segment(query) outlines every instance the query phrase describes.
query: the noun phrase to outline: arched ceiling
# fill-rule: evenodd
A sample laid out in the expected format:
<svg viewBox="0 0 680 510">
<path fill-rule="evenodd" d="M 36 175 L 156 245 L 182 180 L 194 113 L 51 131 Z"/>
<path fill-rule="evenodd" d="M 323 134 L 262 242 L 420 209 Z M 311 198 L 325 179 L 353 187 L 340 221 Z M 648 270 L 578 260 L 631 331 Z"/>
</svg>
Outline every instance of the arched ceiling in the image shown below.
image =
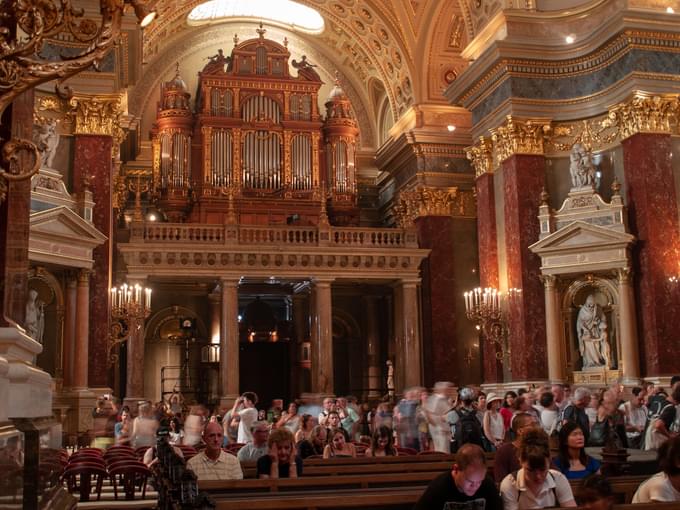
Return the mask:
<svg viewBox="0 0 680 510">
<path fill-rule="evenodd" d="M 334 74 L 337 69 L 358 113 L 363 147 L 375 147 L 378 142 L 376 133 L 380 108 L 386 96 L 395 121 L 413 105 L 433 103 L 445 105 L 443 90 L 468 64 L 459 56 L 472 33 L 468 2 L 476 0 L 297 0 L 316 9 L 326 21 L 324 33 L 314 36 L 265 25 L 268 31 L 266 37 L 281 41 L 287 36 L 292 59 L 304 54 L 319 67 L 319 73 L 327 84 L 332 84 Z M 175 61 L 180 61 L 180 69 L 193 95 L 196 73 L 204 66 L 206 58 L 222 47 L 227 54 L 233 46 L 232 37 L 237 32 L 242 41 L 255 36 L 255 24 L 229 23 L 191 28 L 186 22 L 187 14 L 202 0 L 157 0 L 151 3 L 159 13 L 158 21 L 144 32 L 144 76 L 130 93 L 130 113 L 143 116 L 142 129 L 148 129 L 149 114 L 153 115 L 160 81 L 172 78 Z"/>
</svg>

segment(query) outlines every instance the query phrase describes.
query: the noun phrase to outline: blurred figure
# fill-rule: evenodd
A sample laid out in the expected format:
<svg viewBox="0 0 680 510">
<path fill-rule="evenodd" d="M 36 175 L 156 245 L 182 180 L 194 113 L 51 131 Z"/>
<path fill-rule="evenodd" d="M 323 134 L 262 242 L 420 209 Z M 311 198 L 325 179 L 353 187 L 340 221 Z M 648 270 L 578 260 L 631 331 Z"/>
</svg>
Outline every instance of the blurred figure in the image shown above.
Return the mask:
<svg viewBox="0 0 680 510">
<path fill-rule="evenodd" d="M 296 402 L 291 402 L 288 406 L 287 410 L 282 412 L 280 419 L 276 423 L 276 428 L 284 427 L 284 426 L 290 430 L 292 434 L 296 434 L 300 426 L 300 416 L 298 413 L 298 408 Z"/>
<path fill-rule="evenodd" d="M 149 401 L 141 403 L 138 407 L 138 415 L 133 421 L 133 425 L 131 437 L 131 444 L 136 448 L 143 446 L 149 447 L 155 445 L 156 441 L 156 434 L 159 424 L 152 414 L 153 412 L 151 404 Z"/>
<path fill-rule="evenodd" d="M 496 452 L 494 463 L 494 479 L 498 484 L 509 474 L 520 469 L 519 456 L 519 448 L 522 436 L 527 431 L 534 427 L 538 426 L 534 417 L 527 413 L 518 413 L 513 420 L 512 427 L 514 432 L 515 438 L 512 442 L 507 442 L 500 446 Z"/>
<path fill-rule="evenodd" d="M 394 456 L 398 455 L 397 449 L 394 446 L 394 435 L 392 430 L 384 426 L 380 426 L 374 433 L 372 438 L 371 445 L 365 452 L 365 457 L 373 457 Z"/>
<path fill-rule="evenodd" d="M 404 397 L 397 405 L 398 416 L 396 420 L 396 429 L 398 433 L 399 446 L 420 450 L 420 442 L 418 430 L 418 418 L 417 414 L 419 402 L 418 397 L 422 389 L 419 387 L 414 387 L 404 390 Z"/>
<path fill-rule="evenodd" d="M 454 390 L 453 384 L 449 382 L 436 382 L 434 388 L 434 392 L 429 398 L 424 408 L 429 427 L 429 431 L 434 445 L 434 450 L 449 454 L 451 450 L 451 429 L 447 419 L 447 413 L 451 410 L 452 406 L 451 398 Z"/>
<path fill-rule="evenodd" d="M 202 406 L 198 405 L 196 406 L 191 406 L 190 413 L 187 417 L 184 424 L 184 444 L 194 446 L 200 443 L 205 419 L 208 411 Z"/>
<path fill-rule="evenodd" d="M 612 489 L 608 480 L 602 475 L 596 474 L 590 476 L 583 481 L 577 499 L 579 506 L 585 510 L 610 510 L 613 508 L 614 498 Z"/>
<path fill-rule="evenodd" d="M 256 461 L 261 457 L 269 454 L 268 441 L 270 435 L 269 424 L 265 421 L 255 421 L 251 427 L 251 431 L 253 439 L 244 446 L 239 449 L 237 456 L 239 461 L 242 462 Z"/>
<path fill-rule="evenodd" d="M 657 456 L 658 463 L 661 471 L 642 483 L 636 492 L 631 503 L 670 502 L 680 502 L 680 436 L 674 436 L 662 444 L 658 449 Z"/>
<path fill-rule="evenodd" d="M 303 440 L 297 443 L 298 456 L 303 459 L 313 455 L 323 455 L 327 440 L 327 429 L 321 425 L 317 425 L 313 427 L 309 440 Z"/>
</svg>

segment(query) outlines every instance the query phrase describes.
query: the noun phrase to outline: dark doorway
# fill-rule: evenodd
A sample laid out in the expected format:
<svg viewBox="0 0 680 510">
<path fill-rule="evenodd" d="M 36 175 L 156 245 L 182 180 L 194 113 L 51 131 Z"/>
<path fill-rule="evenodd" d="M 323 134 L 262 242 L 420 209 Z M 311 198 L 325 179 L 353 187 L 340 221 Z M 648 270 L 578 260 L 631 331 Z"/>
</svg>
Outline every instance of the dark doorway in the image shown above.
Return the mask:
<svg viewBox="0 0 680 510">
<path fill-rule="evenodd" d="M 240 346 L 239 386 L 241 393 L 245 391 L 254 391 L 259 397 L 258 409 L 268 409 L 271 404 L 272 399 L 281 398 L 287 404 L 290 400 L 290 375 L 291 371 L 289 350 L 290 346 L 288 342 L 242 342 Z"/>
</svg>

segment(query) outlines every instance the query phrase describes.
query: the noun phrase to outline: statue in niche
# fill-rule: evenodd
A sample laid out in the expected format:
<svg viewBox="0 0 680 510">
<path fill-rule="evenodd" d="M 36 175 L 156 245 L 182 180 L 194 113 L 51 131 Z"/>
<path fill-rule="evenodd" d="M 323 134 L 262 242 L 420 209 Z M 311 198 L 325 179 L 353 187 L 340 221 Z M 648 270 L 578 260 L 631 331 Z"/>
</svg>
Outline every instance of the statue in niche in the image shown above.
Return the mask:
<svg viewBox="0 0 680 510">
<path fill-rule="evenodd" d="M 591 153 L 581 143 L 575 143 L 572 147 L 570 155 L 570 171 L 572 183 L 572 188 L 580 189 L 586 187 L 597 188 L 597 170 L 593 162 Z"/>
<path fill-rule="evenodd" d="M 52 168 L 53 160 L 56 154 L 56 150 L 59 143 L 59 135 L 57 132 L 57 124 L 56 120 L 51 120 L 46 123 L 37 125 L 34 134 L 34 141 L 37 147 L 41 152 L 41 168 Z"/>
<path fill-rule="evenodd" d="M 34 289 L 30 289 L 28 293 L 28 297 L 25 310 L 25 320 L 24 325 L 28 335 L 35 340 L 42 344 L 43 340 L 44 326 L 44 302 L 38 298 L 38 292 Z"/>
<path fill-rule="evenodd" d="M 578 314 L 576 326 L 579 348 L 583 363 L 583 369 L 594 368 L 611 368 L 610 350 L 607 320 L 602 309 L 597 303 L 593 294 L 587 296 L 585 303 L 581 307 Z"/>
</svg>

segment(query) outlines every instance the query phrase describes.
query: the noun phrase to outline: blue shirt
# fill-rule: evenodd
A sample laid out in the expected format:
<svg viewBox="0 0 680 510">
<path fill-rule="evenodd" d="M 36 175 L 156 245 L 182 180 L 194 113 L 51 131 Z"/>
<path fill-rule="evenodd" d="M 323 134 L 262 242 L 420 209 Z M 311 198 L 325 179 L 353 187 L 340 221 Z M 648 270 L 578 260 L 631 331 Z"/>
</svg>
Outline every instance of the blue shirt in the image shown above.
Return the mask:
<svg viewBox="0 0 680 510">
<path fill-rule="evenodd" d="M 584 470 L 576 471 L 569 470 L 569 466 L 563 467 L 560 458 L 555 458 L 553 461 L 554 466 L 565 475 L 568 480 L 583 479 L 595 473 L 600 469 L 601 463 L 597 460 L 589 456 L 587 464 Z"/>
</svg>

